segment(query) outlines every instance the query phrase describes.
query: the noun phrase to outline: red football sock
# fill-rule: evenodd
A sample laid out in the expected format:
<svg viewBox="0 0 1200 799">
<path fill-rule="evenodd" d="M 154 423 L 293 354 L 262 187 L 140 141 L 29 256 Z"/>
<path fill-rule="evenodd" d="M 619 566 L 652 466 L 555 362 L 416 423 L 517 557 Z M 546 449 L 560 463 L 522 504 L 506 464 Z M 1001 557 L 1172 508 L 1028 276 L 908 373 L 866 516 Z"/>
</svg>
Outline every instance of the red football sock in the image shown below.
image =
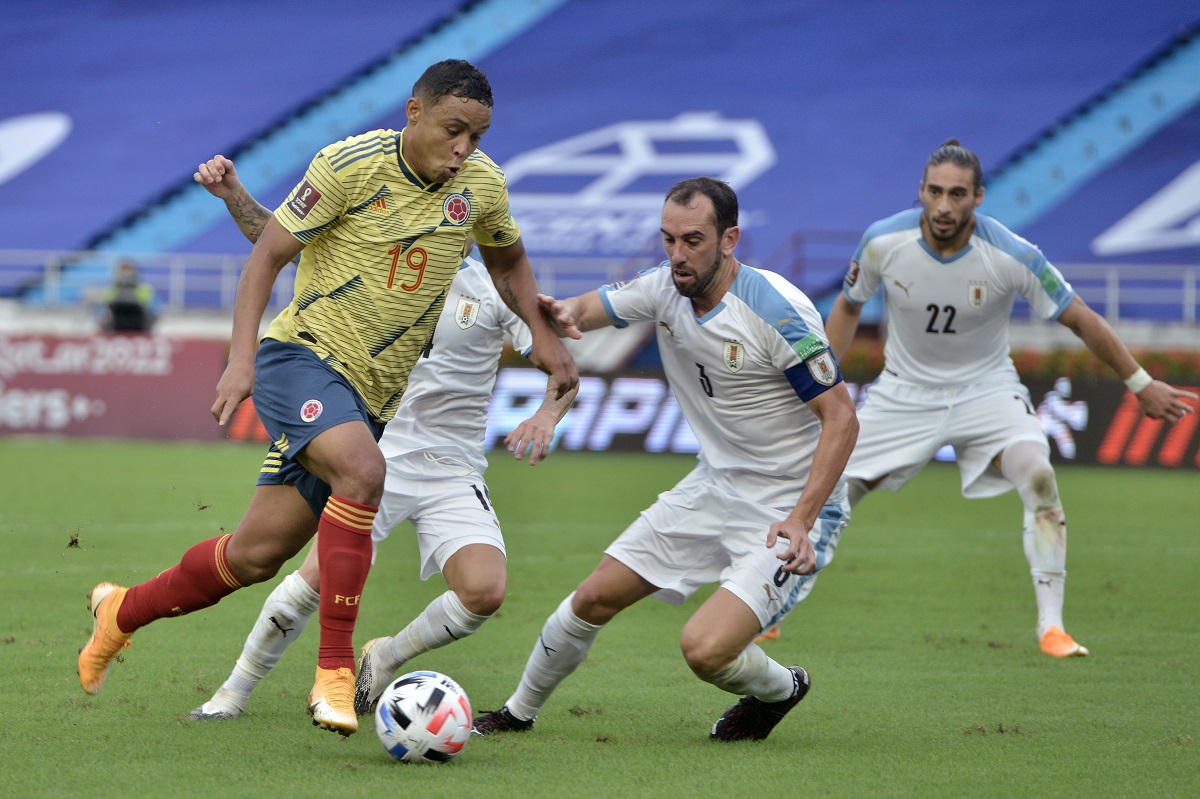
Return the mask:
<svg viewBox="0 0 1200 799">
<path fill-rule="evenodd" d="M 350 668 L 353 672 L 355 665 L 354 649 L 352 638 L 362 592 L 370 566 L 371 552 L 371 526 L 378 508 L 358 503 L 333 495 L 329 499 L 319 520 L 317 541 L 320 576 L 320 602 L 319 615 L 321 630 L 318 654 L 318 667 L 326 669 Z"/>
<path fill-rule="evenodd" d="M 214 605 L 222 599 L 242 586 L 230 568 L 226 556 L 226 546 L 231 533 L 197 543 L 187 551 L 179 563 L 140 585 L 130 588 L 117 614 L 117 625 L 122 632 L 129 633 L 155 620 L 168 616 L 179 616 Z"/>
</svg>

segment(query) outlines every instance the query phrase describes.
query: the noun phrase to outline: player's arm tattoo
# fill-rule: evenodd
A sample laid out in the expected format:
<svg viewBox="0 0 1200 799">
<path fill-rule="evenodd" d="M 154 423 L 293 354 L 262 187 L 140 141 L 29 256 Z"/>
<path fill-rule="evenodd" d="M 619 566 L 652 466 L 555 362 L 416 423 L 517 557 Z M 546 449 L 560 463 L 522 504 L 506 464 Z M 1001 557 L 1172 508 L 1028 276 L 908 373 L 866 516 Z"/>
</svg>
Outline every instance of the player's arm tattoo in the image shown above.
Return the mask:
<svg viewBox="0 0 1200 799">
<path fill-rule="evenodd" d="M 528 322 L 528 318 L 522 308 L 519 299 L 513 290 L 510 279 L 507 275 L 501 277 L 502 289 L 502 297 L 507 306 L 522 320 Z"/>
<path fill-rule="evenodd" d="M 256 242 L 272 215 L 269 209 L 259 203 L 243 187 L 224 201 L 229 212 L 243 234 L 252 242 Z"/>
</svg>

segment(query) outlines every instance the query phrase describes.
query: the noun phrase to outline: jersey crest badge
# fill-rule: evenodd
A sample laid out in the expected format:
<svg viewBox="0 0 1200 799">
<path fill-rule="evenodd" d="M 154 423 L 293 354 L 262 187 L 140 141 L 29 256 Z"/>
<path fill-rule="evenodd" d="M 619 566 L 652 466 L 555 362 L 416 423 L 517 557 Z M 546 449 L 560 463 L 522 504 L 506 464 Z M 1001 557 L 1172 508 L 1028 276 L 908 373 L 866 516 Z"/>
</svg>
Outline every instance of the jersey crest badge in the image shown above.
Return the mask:
<svg viewBox="0 0 1200 799">
<path fill-rule="evenodd" d="M 830 352 L 826 350 L 819 355 L 805 362 L 806 363 L 814 379 L 819 383 L 826 386 L 831 386 L 836 382 L 837 372 L 834 360 Z"/>
<path fill-rule="evenodd" d="M 300 416 L 301 420 L 307 423 L 313 422 L 320 416 L 323 411 L 323 405 L 318 399 L 310 399 L 303 403 L 300 410 Z"/>
<path fill-rule="evenodd" d="M 476 299 L 460 296 L 456 309 L 455 320 L 460 329 L 466 330 L 471 327 L 476 323 L 480 306 L 480 301 Z"/>
<path fill-rule="evenodd" d="M 468 199 L 462 194 L 453 194 L 446 198 L 443 204 L 443 211 L 446 221 L 450 224 L 456 226 L 461 226 L 465 224 L 471 215 L 471 205 Z"/>
<path fill-rule="evenodd" d="M 857 281 L 860 273 L 860 266 L 857 260 L 852 260 L 844 279 L 845 288 L 853 288 Z"/>
<path fill-rule="evenodd" d="M 987 284 L 984 282 L 979 282 L 971 281 L 968 286 L 968 301 L 970 306 L 974 308 L 980 308 L 986 303 L 987 297 Z"/>
<path fill-rule="evenodd" d="M 741 342 L 725 340 L 723 350 L 723 357 L 724 363 L 731 372 L 736 373 L 742 368 L 744 361 L 744 347 Z"/>
</svg>

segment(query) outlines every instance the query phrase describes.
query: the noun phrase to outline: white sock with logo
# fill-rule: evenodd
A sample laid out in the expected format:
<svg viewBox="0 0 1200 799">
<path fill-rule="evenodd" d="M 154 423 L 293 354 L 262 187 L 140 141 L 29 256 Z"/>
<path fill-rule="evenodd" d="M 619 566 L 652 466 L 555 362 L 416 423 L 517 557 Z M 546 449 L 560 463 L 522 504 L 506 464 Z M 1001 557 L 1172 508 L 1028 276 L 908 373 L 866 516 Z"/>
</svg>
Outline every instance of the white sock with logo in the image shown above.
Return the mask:
<svg viewBox="0 0 1200 799">
<path fill-rule="evenodd" d="M 381 659 L 376 667 L 393 673 L 409 660 L 423 653 L 446 645 L 466 637 L 477 631 L 490 616 L 482 616 L 469 611 L 454 592 L 448 590 L 434 600 L 411 622 L 391 640 L 390 646 L 375 648 L 381 657 L 386 654 L 386 659 Z"/>
<path fill-rule="evenodd" d="M 573 591 L 547 620 L 529 658 L 517 689 L 505 704 L 517 719 L 533 719 L 558 685 L 582 663 L 603 626 L 590 624 L 576 616 L 571 607 Z"/>
<path fill-rule="evenodd" d="M 241 653 L 230 675 L 210 700 L 199 709 L 206 713 L 226 713 L 237 716 L 244 711 L 250 696 L 259 681 L 274 668 L 286 650 L 300 635 L 319 606 L 319 593 L 308 585 L 297 571 L 286 576 L 268 596 L 245 642 Z"/>
</svg>

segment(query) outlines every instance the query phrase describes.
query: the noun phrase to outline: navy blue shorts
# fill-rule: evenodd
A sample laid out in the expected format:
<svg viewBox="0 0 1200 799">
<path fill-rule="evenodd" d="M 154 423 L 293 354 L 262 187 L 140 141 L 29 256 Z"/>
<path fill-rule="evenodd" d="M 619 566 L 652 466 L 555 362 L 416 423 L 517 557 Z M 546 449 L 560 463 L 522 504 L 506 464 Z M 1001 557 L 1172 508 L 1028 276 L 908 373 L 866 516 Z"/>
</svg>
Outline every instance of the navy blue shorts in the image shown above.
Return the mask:
<svg viewBox="0 0 1200 799">
<path fill-rule="evenodd" d="M 373 421 L 363 399 L 345 378 L 322 361 L 312 350 L 300 345 L 265 338 L 258 348 L 255 359 L 256 375 L 253 398 L 255 409 L 272 442 L 257 481 L 257 485 L 294 485 L 319 518 L 331 493 L 330 487 L 295 461 L 295 456 L 318 434 L 340 424 L 361 420 L 370 428 L 377 441 L 382 434 L 384 425 Z"/>
</svg>

